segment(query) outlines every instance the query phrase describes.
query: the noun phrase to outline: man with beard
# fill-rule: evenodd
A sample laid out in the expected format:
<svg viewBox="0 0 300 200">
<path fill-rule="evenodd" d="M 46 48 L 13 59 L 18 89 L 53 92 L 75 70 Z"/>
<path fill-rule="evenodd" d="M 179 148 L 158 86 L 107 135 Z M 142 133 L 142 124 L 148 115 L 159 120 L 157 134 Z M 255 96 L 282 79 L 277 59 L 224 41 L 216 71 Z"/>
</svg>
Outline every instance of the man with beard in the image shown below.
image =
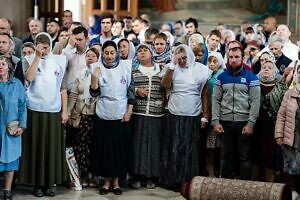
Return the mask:
<svg viewBox="0 0 300 200">
<path fill-rule="evenodd" d="M 216 81 L 213 92 L 212 103 L 212 124 L 214 132 L 220 137 L 221 147 L 221 178 L 233 178 L 233 173 L 234 157 L 239 159 L 240 174 L 239 175 L 240 179 L 247 180 L 251 180 L 251 168 L 252 166 L 250 154 L 251 137 L 253 133 L 253 128 L 259 113 L 260 101 L 260 86 L 258 78 L 251 72 L 242 65 L 243 57 L 243 51 L 241 47 L 230 48 L 227 55 L 229 63 L 228 69 L 219 75 Z"/>
<path fill-rule="evenodd" d="M 56 42 L 58 41 L 58 36 L 60 35 L 58 35 L 60 28 L 59 24 L 56 20 L 52 19 L 53 20 L 50 20 L 47 24 L 46 30 L 49 35 L 51 36 L 52 42 L 52 47 L 54 47 Z"/>
<path fill-rule="evenodd" d="M 18 78 L 24 85 L 24 74 L 22 68 L 22 64 L 21 60 L 17 57 L 13 55 L 14 50 L 15 46 L 13 40 L 9 34 L 7 33 L 0 33 L 0 55 L 3 55 L 8 58 L 13 67 L 14 68 L 9 71 L 10 74 L 14 74 L 14 77 Z"/>
</svg>

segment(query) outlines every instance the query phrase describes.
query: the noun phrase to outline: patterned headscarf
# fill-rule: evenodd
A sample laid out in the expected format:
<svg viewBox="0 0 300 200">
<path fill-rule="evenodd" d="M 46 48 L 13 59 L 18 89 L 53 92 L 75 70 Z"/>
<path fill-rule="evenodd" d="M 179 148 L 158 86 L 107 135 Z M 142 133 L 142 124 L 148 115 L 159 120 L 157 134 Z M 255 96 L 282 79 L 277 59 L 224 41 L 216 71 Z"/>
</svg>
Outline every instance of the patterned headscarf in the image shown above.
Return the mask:
<svg viewBox="0 0 300 200">
<path fill-rule="evenodd" d="M 169 41 L 166 41 L 166 46 L 163 52 L 158 54 L 159 53 L 156 53 L 154 48 L 154 46 L 152 50 L 153 54 L 153 58 L 155 63 L 169 63 L 171 60 L 171 49 Z"/>
<path fill-rule="evenodd" d="M 278 78 L 279 72 L 278 68 L 276 67 L 275 63 L 269 60 L 267 61 L 262 65 L 265 65 L 267 63 L 271 63 L 273 67 L 273 71 L 270 77 L 267 78 L 262 76 L 261 74 L 262 72 L 263 66 L 260 71 L 257 75 L 258 79 L 262 82 L 265 83 L 269 83 L 273 82 Z"/>
<path fill-rule="evenodd" d="M 144 43 L 142 43 L 138 45 L 136 49 L 135 56 L 132 63 L 133 67 L 133 69 L 138 69 L 140 65 L 140 63 L 138 59 L 137 58 L 137 53 L 140 48 L 144 47 L 148 49 L 149 49 L 149 50 L 151 54 L 151 59 L 152 65 L 156 66 L 154 64 L 153 56 L 153 52 L 151 48 L 148 44 Z"/>
</svg>

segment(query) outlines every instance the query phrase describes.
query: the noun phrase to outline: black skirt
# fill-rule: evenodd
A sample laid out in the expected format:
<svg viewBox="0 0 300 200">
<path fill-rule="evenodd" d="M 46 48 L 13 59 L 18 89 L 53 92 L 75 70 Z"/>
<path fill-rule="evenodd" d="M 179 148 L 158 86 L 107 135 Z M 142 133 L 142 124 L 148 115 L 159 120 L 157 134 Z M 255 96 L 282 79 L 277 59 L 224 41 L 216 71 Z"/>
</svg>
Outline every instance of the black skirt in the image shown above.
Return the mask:
<svg viewBox="0 0 300 200">
<path fill-rule="evenodd" d="M 139 175 L 143 175 L 147 177 L 159 177 L 159 170 L 160 148 L 160 140 L 162 128 L 163 117 L 152 117 L 148 116 L 134 115 L 134 133 L 133 137 L 134 157 L 134 173 Z"/>
<path fill-rule="evenodd" d="M 120 177 L 124 176 L 129 171 L 130 161 L 131 163 L 130 155 L 132 155 L 132 142 L 130 142 L 128 138 L 130 138 L 128 128 L 130 122 L 121 122 L 121 120 L 104 120 L 95 115 L 94 122 L 94 133 L 92 137 L 91 167 L 91 170 L 93 174 L 107 178 Z"/>
<path fill-rule="evenodd" d="M 169 113 L 166 119 L 166 128 L 162 146 L 161 168 L 160 181 L 163 185 L 182 184 L 190 179 L 195 176 L 199 175 L 199 150 L 200 120 L 200 116 L 180 116 Z"/>
</svg>

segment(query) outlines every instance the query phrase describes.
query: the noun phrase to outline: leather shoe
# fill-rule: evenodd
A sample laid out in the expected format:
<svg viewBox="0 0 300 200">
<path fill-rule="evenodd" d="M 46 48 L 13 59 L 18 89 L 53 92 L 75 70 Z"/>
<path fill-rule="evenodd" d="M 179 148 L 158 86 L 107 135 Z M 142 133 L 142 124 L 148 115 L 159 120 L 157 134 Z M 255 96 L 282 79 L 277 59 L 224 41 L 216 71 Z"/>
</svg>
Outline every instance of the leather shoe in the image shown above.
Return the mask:
<svg viewBox="0 0 300 200">
<path fill-rule="evenodd" d="M 113 188 L 113 193 L 116 195 L 121 195 L 123 192 L 119 187 L 117 188 Z"/>
<path fill-rule="evenodd" d="M 44 195 L 42 188 L 38 187 L 36 188 L 34 188 L 33 193 L 34 196 L 39 197 L 43 197 Z"/>
<path fill-rule="evenodd" d="M 100 195 L 105 195 L 109 193 L 109 189 L 102 187 L 99 191 Z"/>
<path fill-rule="evenodd" d="M 11 191 L 9 190 L 4 189 L 3 192 L 3 200 L 12 200 L 13 199 Z"/>
<path fill-rule="evenodd" d="M 44 190 L 46 190 L 45 193 L 46 196 L 54 197 L 56 195 L 56 191 L 55 187 L 49 187 Z"/>
</svg>

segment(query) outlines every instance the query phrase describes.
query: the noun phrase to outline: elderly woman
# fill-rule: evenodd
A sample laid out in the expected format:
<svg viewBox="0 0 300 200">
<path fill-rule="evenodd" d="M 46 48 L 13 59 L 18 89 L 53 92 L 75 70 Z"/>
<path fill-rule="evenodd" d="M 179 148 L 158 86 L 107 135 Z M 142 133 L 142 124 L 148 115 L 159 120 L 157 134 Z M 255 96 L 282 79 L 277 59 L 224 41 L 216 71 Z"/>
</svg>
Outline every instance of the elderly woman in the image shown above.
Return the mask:
<svg viewBox="0 0 300 200">
<path fill-rule="evenodd" d="M 208 82 L 208 88 L 209 100 L 211 106 L 212 99 L 213 89 L 218 76 L 224 71 L 225 65 L 223 58 L 221 53 L 217 52 L 211 52 L 209 56 L 208 57 L 208 66 L 212 73 L 209 77 Z M 214 177 L 216 176 L 215 171 L 219 171 L 217 169 L 217 163 L 213 162 L 218 160 L 219 156 L 218 157 L 219 151 L 219 146 L 216 134 L 213 132 L 212 128 L 210 128 L 207 135 L 207 165 L 208 173 L 210 177 Z"/>
<path fill-rule="evenodd" d="M 133 137 L 134 151 L 134 173 L 140 176 L 136 180 L 131 186 L 136 189 L 141 187 L 141 180 L 145 179 L 146 181 L 145 187 L 151 189 L 155 187 L 154 179 L 159 177 L 160 140 L 164 110 L 163 98 L 164 96 L 163 89 L 160 83 L 161 79 L 159 76 L 160 71 L 161 71 L 159 66 L 153 62 L 152 57 L 151 48 L 145 44 L 140 44 L 137 48 L 137 59 L 139 64 L 137 66 L 133 71 L 133 76 L 136 89 L 136 98 L 137 104 L 133 107 L 134 125 L 134 133 Z"/>
<path fill-rule="evenodd" d="M 276 158 L 277 145 L 274 139 L 275 121 L 276 120 L 272 114 L 272 108 L 269 99 L 272 91 L 276 84 L 281 84 L 279 83 L 280 77 L 279 72 L 277 68 L 274 63 L 270 60 L 263 61 L 263 63 L 260 71 L 258 75 L 260 81 L 261 93 L 261 105 L 259 115 L 256 122 L 254 129 L 253 140 L 253 161 L 252 180 L 260 181 L 260 178 L 264 176 L 263 181 L 273 182 L 275 178 L 276 164 L 277 159 Z M 263 176 L 258 172 L 263 171 Z"/>
<path fill-rule="evenodd" d="M 119 185 L 119 177 L 123 177 L 126 173 L 128 169 L 128 157 L 131 146 L 125 131 L 132 114 L 132 109 L 135 102 L 135 98 L 133 81 L 131 77 L 132 62 L 128 60 L 120 60 L 117 50 L 116 44 L 112 41 L 107 41 L 103 44 L 102 51 L 102 58 L 100 63 L 96 63 L 93 67 L 94 68 L 91 81 L 90 95 L 97 98 L 96 105 L 96 114 L 94 122 L 95 126 L 95 129 L 93 137 L 91 165 L 93 174 L 104 177 L 104 184 L 100 191 L 100 195 L 105 195 L 110 191 L 117 195 L 121 195 L 122 191 Z"/>
<path fill-rule="evenodd" d="M 278 112 L 276 124 L 275 129 L 275 137 L 277 145 L 282 145 L 283 149 L 284 157 L 284 171 L 292 176 L 293 180 L 293 189 L 296 193 L 300 194 L 300 64 L 295 69 L 293 82 L 295 84 L 294 88 L 287 91 L 284 96 L 282 103 Z"/>
<path fill-rule="evenodd" d="M 254 74 L 258 74 L 260 72 L 262 64 L 268 60 L 272 61 L 272 63 L 275 59 L 274 57 L 270 52 L 266 51 L 262 53 L 259 57 L 255 56 L 253 59 L 253 63 L 254 63 L 252 66 L 252 70 Z"/>
<path fill-rule="evenodd" d="M 162 173 L 161 182 L 167 186 L 171 186 L 171 189 L 177 190 L 180 185 L 196 175 L 203 175 L 203 166 L 199 164 L 205 163 L 205 157 L 199 158 L 198 148 L 205 149 L 205 147 L 199 147 L 200 142 L 204 145 L 206 141 L 201 141 L 200 125 L 201 123 L 201 128 L 205 128 L 209 118 L 208 99 L 208 91 L 207 82 L 209 75 L 208 67 L 195 62 L 195 57 L 190 47 L 186 45 L 179 45 L 175 50 L 170 64 L 165 66 L 165 67 L 161 74 L 163 77 L 161 82 L 164 87 L 170 89 L 170 95 L 168 104 L 169 114 L 166 121 L 166 135 L 162 145 L 163 149 L 162 158 Z"/>
<path fill-rule="evenodd" d="M 23 132 L 26 127 L 26 104 L 25 91 L 23 86 L 21 82 L 17 79 L 9 75 L 9 71 L 14 69 L 11 65 L 9 60 L 5 56 L 0 56 L 0 137 L 1 143 L 0 152 L 0 171 L 4 173 L 4 185 L 3 194 L 2 198 L 6 200 L 12 199 L 11 188 L 12 183 L 15 169 L 16 171 L 19 167 L 19 159 L 21 155 L 21 136 Z"/>
<path fill-rule="evenodd" d="M 25 57 L 28 61 L 25 67 L 25 77 L 28 84 L 26 91 L 28 112 L 28 128 L 24 134 L 23 147 L 23 155 L 20 170 L 20 182 L 34 186 L 33 194 L 37 197 L 41 197 L 45 195 L 50 196 L 55 196 L 55 185 L 60 184 L 66 181 L 67 175 L 65 155 L 64 130 L 62 124 L 66 123 L 68 118 L 67 109 L 67 95 L 66 90 L 61 87 L 66 67 L 66 57 L 59 55 L 53 55 L 51 52 L 51 38 L 48 33 L 42 32 L 35 36 L 36 51 L 34 57 Z"/>
<path fill-rule="evenodd" d="M 99 57 L 99 53 L 97 49 L 91 48 L 86 51 L 86 68 L 81 71 L 78 76 L 75 80 L 75 83 L 68 98 L 68 109 L 69 117 L 71 124 L 74 128 L 73 139 L 73 146 L 77 163 L 79 168 L 82 187 L 95 186 L 95 179 L 89 180 L 90 170 L 90 157 L 93 129 L 93 117 L 95 113 L 95 105 L 96 99 L 90 96 L 89 91 L 90 84 L 91 80 L 91 64 L 96 63 Z M 76 119 L 71 119 L 73 115 Z"/>
</svg>

